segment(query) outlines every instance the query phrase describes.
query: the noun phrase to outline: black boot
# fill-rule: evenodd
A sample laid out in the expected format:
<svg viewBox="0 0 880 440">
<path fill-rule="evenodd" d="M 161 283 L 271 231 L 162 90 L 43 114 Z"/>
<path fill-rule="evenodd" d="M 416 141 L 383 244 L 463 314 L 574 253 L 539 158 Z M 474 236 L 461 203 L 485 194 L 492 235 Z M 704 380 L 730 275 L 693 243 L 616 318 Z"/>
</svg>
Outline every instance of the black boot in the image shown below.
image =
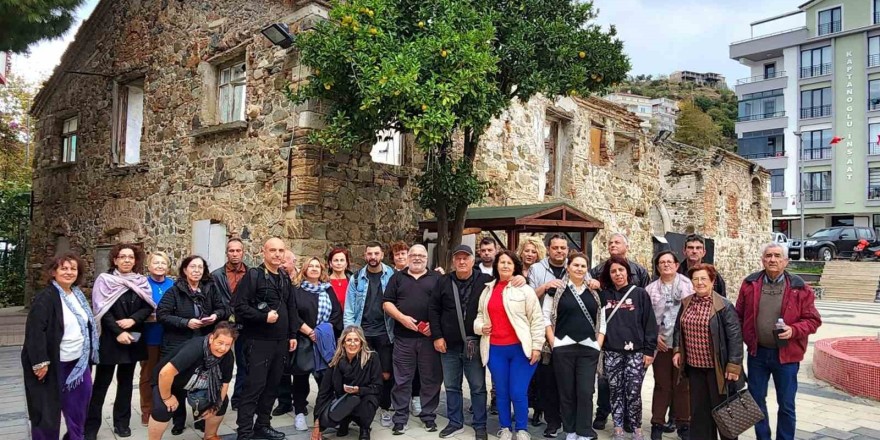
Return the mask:
<svg viewBox="0 0 880 440">
<path fill-rule="evenodd" d="M 664 431 L 664 426 L 662 425 L 656 424 L 652 424 L 651 428 L 651 432 L 650 436 L 651 440 L 662 440 L 662 438 Z"/>
<path fill-rule="evenodd" d="M 363 428 L 362 426 L 359 433 L 358 440 L 370 440 L 370 429 L 369 427 Z"/>
</svg>

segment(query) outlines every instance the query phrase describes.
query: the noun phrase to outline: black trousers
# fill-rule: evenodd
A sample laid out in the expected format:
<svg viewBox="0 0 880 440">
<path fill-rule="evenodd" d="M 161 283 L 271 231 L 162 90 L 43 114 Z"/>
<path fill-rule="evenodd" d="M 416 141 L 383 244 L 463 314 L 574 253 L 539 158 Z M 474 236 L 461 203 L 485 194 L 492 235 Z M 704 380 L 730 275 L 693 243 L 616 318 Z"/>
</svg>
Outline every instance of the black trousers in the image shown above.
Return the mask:
<svg viewBox="0 0 880 440">
<path fill-rule="evenodd" d="M 602 376 L 597 376 L 597 389 L 598 393 L 597 402 L 596 418 L 606 420 L 611 413 L 610 392 L 610 385 L 606 377 Z"/>
<path fill-rule="evenodd" d="M 370 348 L 378 354 L 383 374 L 388 373 L 389 377 L 386 381 L 383 376 L 383 385 L 378 398 L 378 404 L 380 408 L 387 410 L 391 409 L 391 391 L 394 383 L 393 374 L 393 346 L 387 334 L 376 336 L 366 336 L 366 341 Z M 413 391 L 414 395 L 418 395 L 415 386 L 418 381 L 414 381 Z"/>
<path fill-rule="evenodd" d="M 581 437 L 599 438 L 592 428 L 594 386 L 599 356 L 599 351 L 582 345 L 571 345 L 553 349 L 552 362 L 557 379 L 560 411 L 564 433 L 575 433 Z"/>
<path fill-rule="evenodd" d="M 255 427 L 266 427 L 270 426 L 272 408 L 278 392 L 278 387 L 287 361 L 289 344 L 287 340 L 273 341 L 248 339 L 245 344 L 244 351 L 248 374 L 243 385 L 237 420 L 237 432 L 239 436 L 251 436 Z"/>
<path fill-rule="evenodd" d="M 339 423 L 339 426 L 343 426 L 347 427 L 352 422 L 356 423 L 361 429 L 369 429 L 370 426 L 374 418 L 378 408 L 378 401 L 376 396 L 366 396 L 361 398 L 360 403 L 352 412 Z M 328 427 L 327 420 L 322 420 L 320 430 L 322 431 Z"/>
<path fill-rule="evenodd" d="M 93 388 L 84 430 L 86 437 L 97 434 L 100 428 L 102 420 L 102 408 L 109 388 L 112 382 L 115 371 L 117 386 L 115 400 L 113 406 L 113 423 L 114 427 L 130 428 L 130 422 L 134 374 L 136 363 L 130 364 L 108 365 L 97 365 L 95 375 Z"/>
<path fill-rule="evenodd" d="M 557 391 L 557 378 L 554 365 L 555 361 L 555 355 L 551 360 L 550 364 L 539 363 L 536 373 L 538 380 L 537 405 L 537 409 L 543 412 L 549 430 L 558 429 L 562 426 L 562 421 L 560 413 L 560 404 L 559 395 Z"/>
<path fill-rule="evenodd" d="M 715 422 L 711 414 L 712 409 L 724 401 L 726 396 L 719 394 L 714 368 L 697 368 L 686 366 L 686 372 L 689 380 L 690 390 L 690 407 L 691 411 L 690 432 L 690 438 L 704 440 L 717 440 L 719 436 Z M 731 439 L 721 436 L 721 440 L 736 440 Z"/>
</svg>

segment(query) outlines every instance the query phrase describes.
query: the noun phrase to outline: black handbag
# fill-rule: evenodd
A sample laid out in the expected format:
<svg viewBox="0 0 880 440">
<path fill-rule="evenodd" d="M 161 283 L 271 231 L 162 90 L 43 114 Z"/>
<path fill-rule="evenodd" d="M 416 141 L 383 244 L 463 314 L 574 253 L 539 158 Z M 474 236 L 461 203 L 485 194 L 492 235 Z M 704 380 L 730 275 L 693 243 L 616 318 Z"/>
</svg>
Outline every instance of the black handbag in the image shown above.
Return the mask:
<svg viewBox="0 0 880 440">
<path fill-rule="evenodd" d="M 314 347 L 312 340 L 308 337 L 298 333 L 297 336 L 297 349 L 290 355 L 289 369 L 291 374 L 298 375 L 310 374 L 315 370 Z"/>
<path fill-rule="evenodd" d="M 723 437 L 730 438 L 735 438 L 749 429 L 759 422 L 764 419 L 764 415 L 747 388 L 737 391 L 735 391 L 734 382 L 728 382 L 728 395 L 727 399 L 712 410 L 712 416 L 716 423 L 718 431 Z"/>
</svg>

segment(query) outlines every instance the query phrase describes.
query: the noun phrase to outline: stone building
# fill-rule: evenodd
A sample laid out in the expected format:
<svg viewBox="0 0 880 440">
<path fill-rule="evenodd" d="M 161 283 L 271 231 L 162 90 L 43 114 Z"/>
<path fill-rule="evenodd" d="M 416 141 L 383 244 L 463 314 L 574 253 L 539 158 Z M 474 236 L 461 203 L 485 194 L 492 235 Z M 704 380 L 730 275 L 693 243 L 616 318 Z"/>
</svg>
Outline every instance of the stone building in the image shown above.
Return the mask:
<svg viewBox="0 0 880 440">
<path fill-rule="evenodd" d="M 350 246 L 358 256 L 367 240 L 417 239 L 417 222 L 424 217 L 415 200 L 415 180 L 423 160 L 407 136 L 393 136 L 358 151 L 334 154 L 308 143 L 308 132 L 320 126 L 321 103 L 292 106 L 283 91 L 308 75 L 293 51 L 272 46 L 259 32 L 268 24 L 280 22 L 305 30 L 327 13 L 321 1 L 101 0 L 32 106 L 32 114 L 38 118 L 38 145 L 34 165 L 33 221 L 30 234 L 29 289 L 37 285 L 44 258 L 71 249 L 85 258 L 89 280 L 107 267 L 108 248 L 118 242 L 140 242 L 147 250 L 166 250 L 176 262 L 192 251 L 206 256 L 213 268 L 223 263 L 225 239 L 234 235 L 244 239 L 248 253 L 255 257 L 264 238 L 274 235 L 285 238 L 298 255 L 322 255 L 333 242 Z M 757 265 L 758 259 L 749 253 L 770 231 L 766 172 L 754 174 L 728 155 L 717 170 L 702 162 L 706 153 L 695 154 L 675 144 L 653 145 L 639 127 L 640 120 L 624 109 L 597 98 L 552 100 L 540 96 L 525 104 L 516 103 L 489 128 L 477 159 L 477 171 L 492 184 L 484 204 L 506 205 L 565 200 L 605 222 L 599 241 L 603 242 L 610 230 L 629 234 L 635 259 L 647 264 L 651 254 L 651 236 L 688 227 L 744 249 L 743 260 L 722 263 L 729 279 L 741 276 L 735 269 Z M 594 257 L 604 257 L 600 244 Z M 753 193 L 764 197 L 753 203 Z"/>
</svg>

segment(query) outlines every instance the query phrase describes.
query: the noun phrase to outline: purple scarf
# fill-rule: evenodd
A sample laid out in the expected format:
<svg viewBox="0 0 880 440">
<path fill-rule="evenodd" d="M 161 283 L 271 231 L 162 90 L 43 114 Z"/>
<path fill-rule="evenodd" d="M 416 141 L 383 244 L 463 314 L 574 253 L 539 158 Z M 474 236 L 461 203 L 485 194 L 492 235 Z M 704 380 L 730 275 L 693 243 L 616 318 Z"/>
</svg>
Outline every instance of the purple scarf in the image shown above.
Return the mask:
<svg viewBox="0 0 880 440">
<path fill-rule="evenodd" d="M 121 274 L 118 270 L 114 270 L 112 274 L 108 273 L 100 274 L 95 281 L 91 294 L 95 320 L 97 324 L 99 335 L 101 331 L 101 319 L 110 309 L 120 296 L 129 290 L 132 290 L 155 309 L 156 305 L 152 297 L 152 290 L 146 277 L 143 275 L 132 272 L 125 274 Z"/>
</svg>

